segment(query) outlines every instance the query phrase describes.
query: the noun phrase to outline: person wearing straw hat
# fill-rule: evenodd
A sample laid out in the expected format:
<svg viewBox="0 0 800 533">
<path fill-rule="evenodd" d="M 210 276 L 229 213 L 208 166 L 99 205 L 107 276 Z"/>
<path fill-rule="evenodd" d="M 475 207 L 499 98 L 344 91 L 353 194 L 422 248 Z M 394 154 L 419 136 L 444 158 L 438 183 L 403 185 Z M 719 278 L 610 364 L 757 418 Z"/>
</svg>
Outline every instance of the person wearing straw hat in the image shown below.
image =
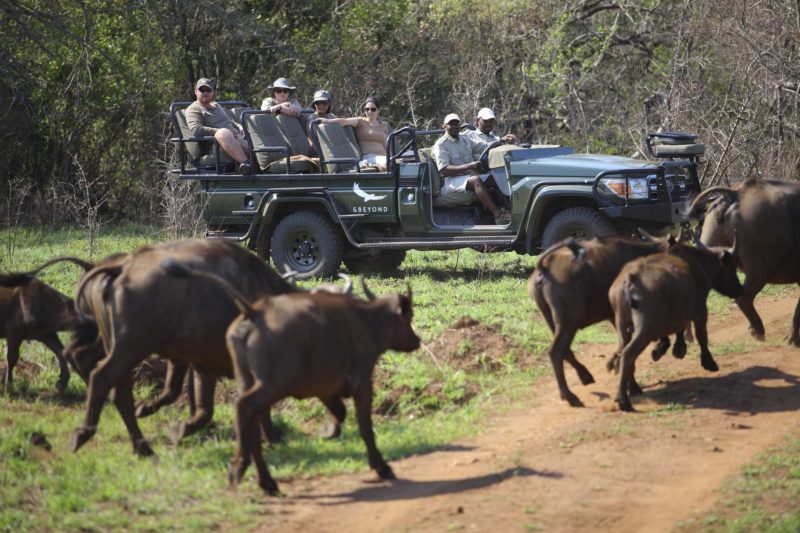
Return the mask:
<svg viewBox="0 0 800 533">
<path fill-rule="evenodd" d="M 273 115 L 282 114 L 298 117 L 301 113 L 301 107 L 298 101 L 294 99 L 290 100 L 290 96 L 295 90 L 296 86 L 290 86 L 286 78 L 281 77 L 275 80 L 274 83 L 267 88 L 271 92 L 272 96 L 267 97 L 262 101 L 261 110 L 269 110 Z"/>
<path fill-rule="evenodd" d="M 512 134 L 507 134 L 501 137 L 498 136 L 492 132 L 497 125 L 495 113 L 489 108 L 483 108 L 479 110 L 476 119 L 476 129 L 465 132 L 462 135 L 472 142 L 472 155 L 474 160 L 478 160 L 485 149 L 494 142 L 498 141 L 502 141 L 506 143 L 518 143 L 517 138 Z"/>
<path fill-rule="evenodd" d="M 330 92 L 326 90 L 319 90 L 314 93 L 314 98 L 312 103 L 312 107 L 315 111 L 311 116 L 311 118 L 337 118 L 337 116 L 330 111 L 332 111 L 331 98 Z"/>
<path fill-rule="evenodd" d="M 479 174 L 481 166 L 480 161 L 474 161 L 472 157 L 472 143 L 465 137 L 460 135 L 460 117 L 454 113 L 450 113 L 445 117 L 444 122 L 445 133 L 437 140 L 432 148 L 431 154 L 443 180 L 440 196 L 443 205 L 455 206 L 472 204 L 477 199 L 488 210 L 492 213 L 497 225 L 508 225 L 511 221 L 510 213 L 498 207 L 492 198 Z"/>
<path fill-rule="evenodd" d="M 185 114 L 187 125 L 193 137 L 213 136 L 219 144 L 223 151 L 229 155 L 238 165 L 240 173 L 249 175 L 252 171 L 252 167 L 247 157 L 249 150 L 248 144 L 244 137 L 244 132 L 241 125 L 231 120 L 222 106 L 213 101 L 215 92 L 215 85 L 213 81 L 207 78 L 200 78 L 195 85 L 195 92 L 196 100 L 186 108 Z"/>
</svg>

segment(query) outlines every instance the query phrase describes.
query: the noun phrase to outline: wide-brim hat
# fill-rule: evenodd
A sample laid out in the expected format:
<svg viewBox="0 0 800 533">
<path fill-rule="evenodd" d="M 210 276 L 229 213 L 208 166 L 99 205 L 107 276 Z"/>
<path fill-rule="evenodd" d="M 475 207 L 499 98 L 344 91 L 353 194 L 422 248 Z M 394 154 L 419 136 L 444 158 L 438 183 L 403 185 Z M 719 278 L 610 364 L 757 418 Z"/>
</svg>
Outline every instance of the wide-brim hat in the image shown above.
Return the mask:
<svg viewBox="0 0 800 533">
<path fill-rule="evenodd" d="M 269 91 L 279 88 L 286 89 L 293 92 L 296 88 L 295 86 L 290 86 L 286 78 L 281 77 L 275 80 L 274 83 L 267 88 Z"/>
<path fill-rule="evenodd" d="M 329 102 L 331 101 L 331 96 L 328 90 L 317 90 L 314 94 L 312 105 L 318 102 L 324 101 Z"/>
</svg>

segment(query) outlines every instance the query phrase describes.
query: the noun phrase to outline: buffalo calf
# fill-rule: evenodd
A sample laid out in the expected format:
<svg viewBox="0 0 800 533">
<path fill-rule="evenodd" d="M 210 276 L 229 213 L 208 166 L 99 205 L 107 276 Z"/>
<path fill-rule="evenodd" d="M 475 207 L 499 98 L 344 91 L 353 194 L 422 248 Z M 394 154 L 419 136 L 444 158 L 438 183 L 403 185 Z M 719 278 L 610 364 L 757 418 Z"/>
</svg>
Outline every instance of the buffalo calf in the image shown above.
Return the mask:
<svg viewBox="0 0 800 533">
<path fill-rule="evenodd" d="M 371 419 L 373 370 L 379 356 L 388 349 L 411 352 L 421 345 L 411 326 L 413 312 L 411 292 L 377 298 L 364 286 L 367 301 L 341 294 L 299 292 L 275 296 L 265 296 L 251 305 L 229 282 L 212 273 L 192 271 L 171 260 L 161 264 L 170 274 L 178 276 L 201 275 L 214 280 L 224 288 L 241 312 L 227 330 L 226 339 L 240 393 L 236 408 L 237 453 L 231 463 L 229 478 L 232 485 L 239 484 L 252 458 L 257 467 L 260 487 L 270 494 L 278 494 L 278 486 L 270 475 L 261 451 L 261 435 L 257 421 L 276 403 L 286 397 L 303 398 L 318 397 L 340 423 L 344 415 L 343 397 L 354 397 L 359 429 L 367 448 L 369 464 L 382 479 L 394 479 L 394 474 L 376 447 Z"/>
<path fill-rule="evenodd" d="M 743 288 L 736 275 L 736 245 L 731 249 L 717 248 L 709 249 L 699 244 L 698 248 L 676 243 L 668 252 L 651 255 L 634 260 L 624 267 L 609 289 L 608 298 L 614 313 L 615 324 L 620 341 L 620 354 L 609 362 L 609 368 L 621 362 L 622 370 L 616 402 L 623 411 L 634 411 L 628 396 L 629 384 L 634 381 L 635 360 L 650 342 L 674 334 L 680 334 L 693 322 L 698 343 L 701 349 L 701 361 L 705 369 L 716 370 L 717 366 L 709 352 L 706 326 L 707 316 L 706 298 L 711 288 L 733 299 L 741 294 Z"/>
</svg>

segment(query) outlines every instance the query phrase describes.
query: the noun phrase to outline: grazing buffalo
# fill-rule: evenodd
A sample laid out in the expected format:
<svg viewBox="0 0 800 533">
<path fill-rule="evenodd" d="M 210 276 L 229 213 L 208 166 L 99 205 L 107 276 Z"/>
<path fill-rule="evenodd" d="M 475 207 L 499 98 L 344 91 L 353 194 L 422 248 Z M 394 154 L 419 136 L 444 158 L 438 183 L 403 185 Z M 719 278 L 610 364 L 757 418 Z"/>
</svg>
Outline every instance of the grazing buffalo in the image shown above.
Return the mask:
<svg viewBox="0 0 800 533">
<path fill-rule="evenodd" d="M 294 292 L 298 290 L 253 254 L 232 242 L 217 240 L 187 240 L 142 247 L 128 254 L 104 261 L 83 275 L 76 296 L 76 305 L 80 314 L 90 319 L 79 326 L 77 340 L 69 347 L 81 372 L 89 372 L 86 423 L 73 434 L 72 447 L 75 451 L 94 435 L 103 405 L 111 389 L 115 389 L 113 400 L 130 434 L 135 453 L 148 456 L 153 453 L 138 427 L 132 395 L 132 369 L 151 353 L 156 353 L 174 363 L 168 376 L 167 391 L 157 402 L 168 403 L 178 395 L 187 369 L 191 366 L 195 369 L 195 385 L 198 407 L 192 418 L 180 426 L 176 436 L 186 435 L 205 425 L 212 418 L 214 383 L 219 376 L 233 377 L 233 369 L 225 342 L 225 331 L 239 311 L 217 284 L 204 278 L 179 283 L 159 267 L 160 262 L 169 258 L 189 265 L 194 269 L 211 272 L 230 280 L 242 293 L 258 297 L 268 294 Z M 275 428 L 270 425 L 264 428 L 271 440 L 277 438 Z"/>
<path fill-rule="evenodd" d="M 69 369 L 64 354 L 64 348 L 58 337 L 56 332 L 69 330 L 76 326 L 76 316 L 73 300 L 34 277 L 38 271 L 22 274 L 0 274 L 0 338 L 7 338 L 7 366 L 4 377 L 4 385 L 9 390 L 13 384 L 13 371 L 18 361 L 20 345 L 24 340 L 36 340 L 41 342 L 56 355 L 60 371 L 56 387 L 59 392 L 64 392 L 70 376 Z M 72 258 L 67 258 L 84 268 L 89 268 L 91 264 Z M 50 261 L 38 270 L 55 262 Z M 56 262 L 65 259 L 60 257 Z"/>
<path fill-rule="evenodd" d="M 764 325 L 753 304 L 755 297 L 767 283 L 800 283 L 800 184 L 773 180 L 748 179 L 731 188 L 716 187 L 705 190 L 692 202 L 691 213 L 696 216 L 706 207 L 706 212 L 700 240 L 708 246 L 730 246 L 735 232 L 737 236 L 739 266 L 746 274 L 742 295 L 736 299 L 737 304 L 749 321 L 751 335 L 760 340 L 764 339 Z M 790 344 L 800 347 L 800 300 L 793 315 L 791 330 L 786 338 Z"/>
<path fill-rule="evenodd" d="M 388 349 L 410 352 L 419 348 L 420 342 L 411 325 L 413 313 L 411 292 L 377 298 L 364 286 L 368 301 L 341 294 L 300 292 L 278 296 L 265 296 L 251 305 L 243 295 L 224 279 L 212 273 L 194 271 L 174 261 L 166 261 L 161 265 L 174 276 L 186 278 L 208 277 L 223 287 L 242 312 L 229 326 L 226 336 L 240 393 L 236 408 L 237 454 L 230 464 L 229 479 L 232 485 L 239 484 L 251 460 L 255 462 L 261 489 L 271 494 L 278 494 L 278 486 L 269 473 L 262 454 L 258 415 L 267 416 L 272 405 L 287 397 L 303 398 L 318 397 L 341 424 L 345 414 L 343 398 L 354 397 L 360 433 L 367 447 L 369 463 L 381 479 L 395 479 L 393 472 L 376 447 L 371 419 L 373 370 L 379 356 Z"/>
<path fill-rule="evenodd" d="M 617 399 L 618 404 L 623 411 L 634 411 L 627 394 L 634 377 L 636 358 L 651 341 L 683 332 L 693 322 L 704 368 L 718 368 L 709 351 L 706 326 L 707 316 L 706 299 L 711 288 L 733 299 L 742 293 L 742 287 L 736 274 L 736 249 L 706 248 L 700 242 L 697 248 L 678 243 L 670 247 L 669 252 L 650 255 L 634 260 L 624 267 L 609 289 L 608 298 L 614 313 L 615 324 L 620 341 L 619 354 L 609 361 L 609 369 L 617 369 L 621 360 L 622 370 Z"/>
<path fill-rule="evenodd" d="M 666 239 L 646 241 L 617 236 L 605 236 L 586 241 L 567 240 L 551 247 L 540 257 L 529 281 L 529 293 L 543 315 L 553 335 L 553 340 L 548 352 L 558 384 L 561 399 L 566 400 L 572 406 L 583 406 L 581 400 L 568 389 L 564 373 L 564 359 L 573 366 L 584 385 L 594 383 L 594 378 L 587 368 L 578 362 L 570 346 L 578 330 L 604 320 L 613 320 L 613 312 L 608 300 L 608 289 L 625 264 L 634 259 L 663 251 L 671 244 Z"/>
</svg>

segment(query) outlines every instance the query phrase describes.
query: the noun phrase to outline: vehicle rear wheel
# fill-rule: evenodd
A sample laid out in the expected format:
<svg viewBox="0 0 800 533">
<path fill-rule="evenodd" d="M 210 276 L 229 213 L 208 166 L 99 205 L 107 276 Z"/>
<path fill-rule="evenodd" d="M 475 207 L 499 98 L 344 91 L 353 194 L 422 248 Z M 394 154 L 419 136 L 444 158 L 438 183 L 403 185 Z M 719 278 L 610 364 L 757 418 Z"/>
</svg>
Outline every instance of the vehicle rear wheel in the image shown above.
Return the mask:
<svg viewBox="0 0 800 533">
<path fill-rule="evenodd" d="M 277 226 L 271 240 L 271 256 L 277 270 L 282 273 L 294 271 L 298 279 L 313 277 L 333 277 L 337 272 L 343 256 L 343 244 L 341 234 L 331 221 L 325 215 L 311 211 L 302 211 L 287 215 Z"/>
<path fill-rule="evenodd" d="M 616 234 L 618 232 L 613 225 L 606 217 L 596 210 L 586 207 L 574 207 L 563 210 L 552 217 L 545 228 L 542 238 L 542 249 L 545 250 L 554 244 L 569 237 L 574 237 L 580 239 L 590 239 L 596 236 Z"/>
<path fill-rule="evenodd" d="M 405 258 L 406 250 L 389 249 L 391 250 L 372 250 L 366 253 L 352 256 L 344 260 L 345 264 L 352 273 L 361 274 L 388 274 L 396 271 Z"/>
</svg>

